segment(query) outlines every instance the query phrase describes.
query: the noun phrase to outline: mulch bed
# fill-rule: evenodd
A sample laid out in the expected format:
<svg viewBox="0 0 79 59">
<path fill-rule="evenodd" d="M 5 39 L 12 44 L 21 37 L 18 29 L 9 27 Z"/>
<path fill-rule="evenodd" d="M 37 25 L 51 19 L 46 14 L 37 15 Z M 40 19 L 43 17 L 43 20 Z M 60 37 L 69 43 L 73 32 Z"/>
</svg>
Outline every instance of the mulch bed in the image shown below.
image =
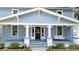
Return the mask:
<svg viewBox="0 0 79 59">
<path fill-rule="evenodd" d="M 0 49 L 0 51 L 33 51 L 30 49 Z"/>
</svg>

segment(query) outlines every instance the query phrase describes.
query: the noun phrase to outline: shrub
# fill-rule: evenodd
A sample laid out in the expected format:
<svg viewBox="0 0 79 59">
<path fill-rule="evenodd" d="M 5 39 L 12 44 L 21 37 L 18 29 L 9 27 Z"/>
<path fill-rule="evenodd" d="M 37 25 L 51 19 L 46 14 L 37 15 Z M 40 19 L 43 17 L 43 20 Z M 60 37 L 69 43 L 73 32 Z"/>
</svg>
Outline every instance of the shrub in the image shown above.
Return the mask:
<svg viewBox="0 0 79 59">
<path fill-rule="evenodd" d="M 62 43 L 57 43 L 55 47 L 57 49 L 65 49 L 65 45 Z"/>
<path fill-rule="evenodd" d="M 12 43 L 7 47 L 10 49 L 19 49 L 20 48 L 20 44 L 18 43 Z"/>
<path fill-rule="evenodd" d="M 78 45 L 75 43 L 71 43 L 68 48 L 73 49 L 79 49 L 79 45 Z"/>
<path fill-rule="evenodd" d="M 3 49 L 4 48 L 4 44 L 2 43 L 0 43 L 0 49 Z"/>
</svg>

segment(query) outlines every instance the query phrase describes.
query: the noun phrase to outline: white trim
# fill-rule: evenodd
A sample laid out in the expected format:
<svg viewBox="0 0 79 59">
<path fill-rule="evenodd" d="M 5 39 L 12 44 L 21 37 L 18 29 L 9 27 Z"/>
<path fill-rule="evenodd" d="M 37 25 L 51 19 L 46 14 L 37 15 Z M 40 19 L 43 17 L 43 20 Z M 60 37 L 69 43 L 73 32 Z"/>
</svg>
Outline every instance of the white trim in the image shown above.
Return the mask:
<svg viewBox="0 0 79 59">
<path fill-rule="evenodd" d="M 19 35 L 19 26 L 15 25 L 11 25 L 11 37 L 18 37 Z M 12 35 L 13 30 L 13 26 L 17 26 L 17 35 Z"/>
<path fill-rule="evenodd" d="M 19 13 L 19 9 L 12 9 L 12 14 L 14 14 L 13 11 L 16 10 L 17 10 L 17 13 L 15 14 Z"/>
<path fill-rule="evenodd" d="M 58 23 L 59 23 L 61 19 L 60 18 L 62 17 L 58 17 Z"/>
<path fill-rule="evenodd" d="M 17 21 L 19 24 L 19 16 L 15 16 L 17 17 Z"/>
<path fill-rule="evenodd" d="M 50 25 L 47 26 L 48 30 L 48 35 L 47 44 L 48 46 L 52 46 L 53 43 L 51 35 L 52 28 L 51 30 L 52 26 Z"/>
<path fill-rule="evenodd" d="M 30 42 L 29 35 L 29 25 L 24 25 L 24 26 L 26 30 L 25 35 L 24 44 L 27 44 L 25 45 L 29 47 Z"/>
<path fill-rule="evenodd" d="M 54 39 L 65 39 L 64 34 L 63 25 L 62 28 L 62 35 L 58 35 L 58 28 L 57 30 L 58 26 L 56 26 L 56 35 L 54 35 Z"/>
<path fill-rule="evenodd" d="M 45 39 L 45 26 L 41 26 L 41 38 L 43 41 Z M 42 33 L 42 27 L 44 32 L 44 33 Z M 43 34 L 43 37 L 42 35 Z"/>
<path fill-rule="evenodd" d="M 35 26 L 31 26 L 31 39 L 34 40 L 35 40 Z M 32 27 L 34 27 L 34 36 L 32 36 Z"/>
<path fill-rule="evenodd" d="M 40 27 L 40 33 L 41 31 L 40 35 L 40 39 L 42 40 L 45 39 L 45 27 L 44 26 L 36 25 L 32 25 L 31 28 L 31 39 L 34 40 L 35 40 L 35 29 L 36 27 Z M 42 38 L 42 26 L 44 29 L 44 36 Z M 32 36 L 32 27 L 34 27 L 34 36 Z"/>
<path fill-rule="evenodd" d="M 39 16 L 41 11 L 38 9 L 38 16 Z"/>
<path fill-rule="evenodd" d="M 53 25 L 62 26 L 72 26 L 77 24 L 47 24 L 43 23 L 45 24 L 41 23 L 0 23 L 0 25 L 47 25 L 45 26 L 49 25 Z"/>
<path fill-rule="evenodd" d="M 61 12 L 60 16 L 61 15 L 63 15 L 63 10 L 57 10 L 56 13 Z M 60 21 L 61 17 L 58 17 L 58 24 Z"/>
<path fill-rule="evenodd" d="M 63 10 L 58 10 L 56 11 L 57 13 L 60 12 L 62 13 L 59 15 L 63 15 Z"/>
<path fill-rule="evenodd" d="M 5 17 L 0 18 L 0 21 L 3 20 L 14 17 L 21 15 L 30 13 L 38 10 L 38 9 L 42 11 L 50 14 L 56 16 L 64 18 L 67 20 L 77 23 L 79 23 L 79 21 L 66 16 L 62 15 L 59 14 L 52 11 L 47 10 L 43 8 L 36 8 L 34 9 L 33 9 L 26 11 L 16 14 Z"/>
</svg>

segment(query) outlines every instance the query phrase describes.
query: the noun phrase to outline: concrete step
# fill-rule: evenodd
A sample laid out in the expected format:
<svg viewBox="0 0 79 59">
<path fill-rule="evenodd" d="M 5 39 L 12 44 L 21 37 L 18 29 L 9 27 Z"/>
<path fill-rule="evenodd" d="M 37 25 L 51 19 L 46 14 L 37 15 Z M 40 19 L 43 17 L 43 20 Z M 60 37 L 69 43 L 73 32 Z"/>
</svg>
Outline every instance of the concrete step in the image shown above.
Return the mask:
<svg viewBox="0 0 79 59">
<path fill-rule="evenodd" d="M 35 44 L 40 45 L 40 44 L 43 45 L 48 43 L 46 42 L 32 42 L 29 44 L 33 45 L 37 45 Z"/>
<path fill-rule="evenodd" d="M 47 45 L 30 45 L 31 48 L 47 48 Z"/>
<path fill-rule="evenodd" d="M 33 48 L 44 48 L 42 47 L 46 48 L 47 46 L 47 42 L 44 40 L 34 40 L 30 41 L 30 47 Z"/>
</svg>

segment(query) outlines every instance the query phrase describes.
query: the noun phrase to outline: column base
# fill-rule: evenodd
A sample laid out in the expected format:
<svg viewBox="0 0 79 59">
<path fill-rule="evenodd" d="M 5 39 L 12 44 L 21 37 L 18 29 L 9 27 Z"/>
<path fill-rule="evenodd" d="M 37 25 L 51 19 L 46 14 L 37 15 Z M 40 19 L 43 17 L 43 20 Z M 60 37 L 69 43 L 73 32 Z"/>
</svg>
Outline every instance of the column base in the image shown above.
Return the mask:
<svg viewBox="0 0 79 59">
<path fill-rule="evenodd" d="M 78 37 L 74 39 L 74 43 L 79 44 L 79 37 Z"/>
<path fill-rule="evenodd" d="M 48 38 L 47 40 L 47 44 L 48 46 L 52 46 L 53 45 L 52 38 Z"/>
<path fill-rule="evenodd" d="M 25 43 L 28 48 L 30 43 L 29 39 L 25 39 L 24 43 L 24 45 Z"/>
</svg>

